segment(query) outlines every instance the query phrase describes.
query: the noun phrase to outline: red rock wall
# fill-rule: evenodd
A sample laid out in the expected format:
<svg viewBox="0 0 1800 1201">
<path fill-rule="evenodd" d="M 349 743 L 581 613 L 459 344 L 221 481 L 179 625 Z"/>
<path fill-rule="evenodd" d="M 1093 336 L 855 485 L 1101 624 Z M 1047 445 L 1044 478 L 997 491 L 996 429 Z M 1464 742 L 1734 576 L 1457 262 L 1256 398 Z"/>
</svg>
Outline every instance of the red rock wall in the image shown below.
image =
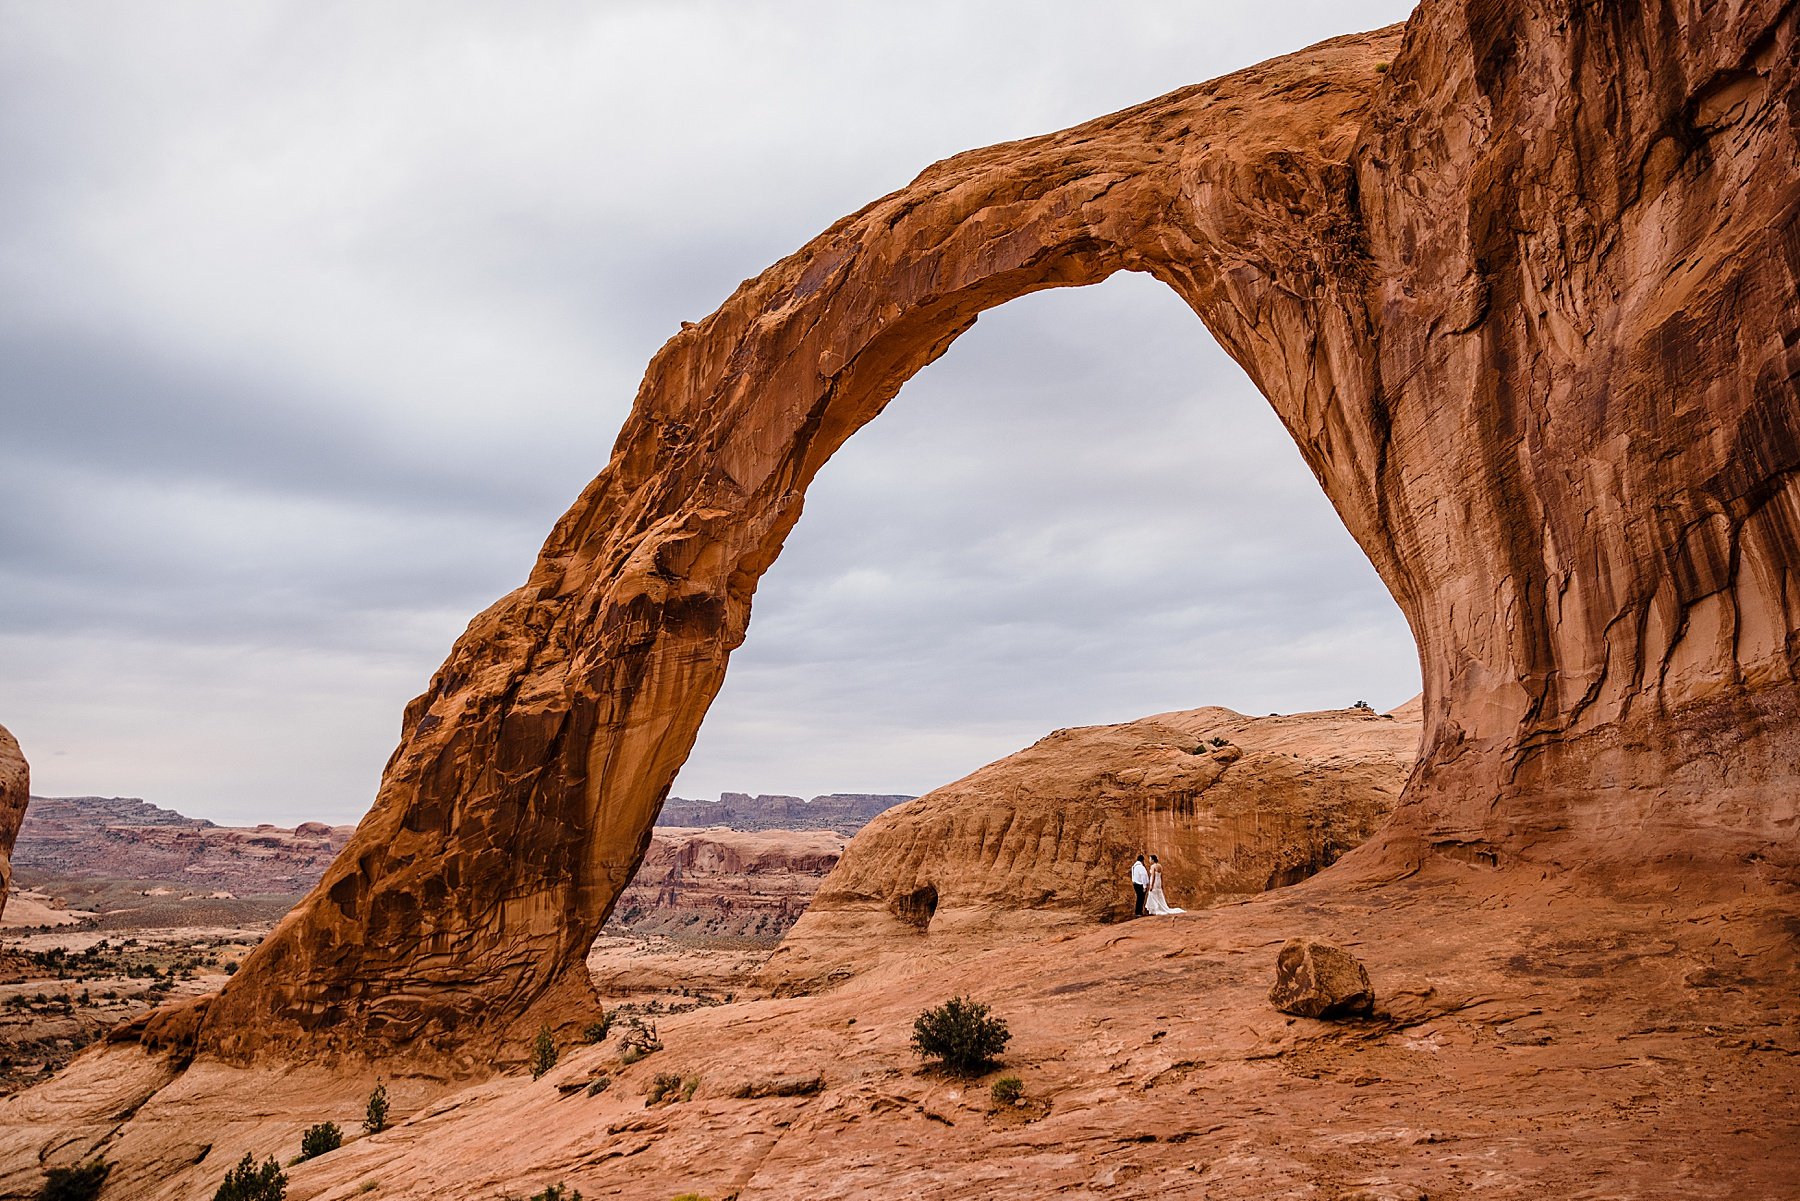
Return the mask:
<svg viewBox="0 0 1800 1201">
<path fill-rule="evenodd" d="M 223 1055 L 330 1047 L 471 1057 L 591 1003 L 582 954 L 644 853 L 655 814 L 745 631 L 753 590 L 799 515 L 806 486 L 830 455 L 989 307 L 1034 290 L 1147 270 L 1179 292 L 1263 391 L 1413 625 L 1425 675 L 1424 756 L 1388 836 L 1361 858 L 1396 870 L 1432 849 L 1481 861 L 1628 867 L 1698 856 L 1731 872 L 1794 859 L 1795 621 L 1788 599 L 1796 527 L 1795 377 L 1800 345 L 1794 6 L 1426 0 L 1405 28 L 1345 38 L 1063 132 L 957 156 L 836 225 L 676 336 L 655 356 L 607 468 L 555 527 L 527 584 L 477 617 L 407 718 L 372 813 L 318 888 L 251 958 L 205 1016 L 200 1041 Z"/>
</svg>

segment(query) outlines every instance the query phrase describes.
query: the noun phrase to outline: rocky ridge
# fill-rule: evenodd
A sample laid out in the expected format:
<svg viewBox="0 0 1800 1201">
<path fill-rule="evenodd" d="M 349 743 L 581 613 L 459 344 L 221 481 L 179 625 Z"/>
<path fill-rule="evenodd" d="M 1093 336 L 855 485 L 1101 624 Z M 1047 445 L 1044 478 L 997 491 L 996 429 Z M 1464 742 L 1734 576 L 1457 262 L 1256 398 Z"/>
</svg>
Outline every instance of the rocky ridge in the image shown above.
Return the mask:
<svg viewBox="0 0 1800 1201">
<path fill-rule="evenodd" d="M 226 890 L 239 894 L 301 894 L 314 885 L 353 833 L 354 827 L 308 822 L 291 829 L 266 824 L 253 827 L 227 827 L 182 815 L 135 798 L 36 797 L 20 831 L 13 860 L 17 869 L 60 879 L 107 879 L 155 882 L 202 890 Z"/>
</svg>

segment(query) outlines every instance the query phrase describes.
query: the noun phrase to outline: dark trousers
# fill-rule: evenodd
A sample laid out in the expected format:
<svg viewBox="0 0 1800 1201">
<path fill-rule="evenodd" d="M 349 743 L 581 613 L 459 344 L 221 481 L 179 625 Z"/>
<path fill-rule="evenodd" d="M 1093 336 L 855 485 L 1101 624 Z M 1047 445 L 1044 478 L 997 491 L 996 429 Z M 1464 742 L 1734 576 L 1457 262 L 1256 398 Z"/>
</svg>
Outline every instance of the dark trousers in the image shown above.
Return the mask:
<svg viewBox="0 0 1800 1201">
<path fill-rule="evenodd" d="M 1145 916 L 1146 886 L 1134 882 L 1133 886 L 1135 894 L 1135 901 L 1134 916 Z"/>
</svg>

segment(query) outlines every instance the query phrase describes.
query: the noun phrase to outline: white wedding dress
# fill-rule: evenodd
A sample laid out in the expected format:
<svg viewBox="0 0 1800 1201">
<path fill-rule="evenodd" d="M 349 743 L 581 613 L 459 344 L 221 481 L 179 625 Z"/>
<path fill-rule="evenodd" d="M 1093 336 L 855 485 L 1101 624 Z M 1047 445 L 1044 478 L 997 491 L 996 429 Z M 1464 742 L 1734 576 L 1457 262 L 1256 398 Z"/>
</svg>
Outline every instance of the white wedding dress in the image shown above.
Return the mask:
<svg viewBox="0 0 1800 1201">
<path fill-rule="evenodd" d="M 1181 914 L 1186 910 L 1169 906 L 1164 893 L 1161 869 L 1157 866 L 1151 869 L 1150 880 L 1145 902 L 1145 915 L 1157 916 Z"/>
</svg>

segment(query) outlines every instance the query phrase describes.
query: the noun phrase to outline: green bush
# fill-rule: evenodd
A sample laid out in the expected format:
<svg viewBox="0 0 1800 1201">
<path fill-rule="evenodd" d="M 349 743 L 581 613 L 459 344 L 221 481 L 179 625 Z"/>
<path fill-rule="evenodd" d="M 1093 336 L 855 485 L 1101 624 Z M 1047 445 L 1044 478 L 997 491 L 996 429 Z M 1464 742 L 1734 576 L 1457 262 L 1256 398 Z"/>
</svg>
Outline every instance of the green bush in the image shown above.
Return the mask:
<svg viewBox="0 0 1800 1201">
<path fill-rule="evenodd" d="M 46 1180 L 39 1194 L 40 1201 L 95 1201 L 113 1165 L 95 1158 L 73 1167 L 48 1169 Z"/>
<path fill-rule="evenodd" d="M 911 1043 L 913 1050 L 924 1058 L 938 1060 L 946 1070 L 963 1075 L 977 1074 L 993 1064 L 1011 1038 L 1005 1022 L 991 1015 L 988 1005 L 966 997 L 954 997 L 937 1008 L 924 1011 L 916 1018 Z"/>
<path fill-rule="evenodd" d="M 247 1152 L 234 1169 L 229 1172 L 214 1195 L 213 1201 L 285 1201 L 287 1178 L 274 1158 L 267 1158 L 259 1169 L 255 1164 L 252 1155 Z"/>
<path fill-rule="evenodd" d="M 384 1084 L 378 1084 L 368 1099 L 363 1126 L 366 1134 L 372 1135 L 380 1132 L 388 1126 L 389 1103 Z"/>
<path fill-rule="evenodd" d="M 1013 1106 L 1023 1098 L 1024 1092 L 1022 1080 L 1015 1076 L 1004 1076 L 991 1085 L 990 1094 L 995 1106 Z"/>
<path fill-rule="evenodd" d="M 655 1077 L 647 1094 L 646 1106 L 656 1105 L 682 1087 L 682 1078 L 678 1075 L 662 1073 Z"/>
<path fill-rule="evenodd" d="M 541 1026 L 534 1040 L 530 1064 L 531 1072 L 534 1079 L 540 1078 L 555 1066 L 560 1056 L 549 1026 Z"/>
<path fill-rule="evenodd" d="M 315 1125 L 307 1129 L 302 1135 L 300 1160 L 305 1161 L 338 1149 L 343 1143 L 342 1131 L 335 1123 L 327 1121 Z"/>
<path fill-rule="evenodd" d="M 583 1032 L 583 1041 L 589 1044 L 596 1044 L 604 1041 L 608 1035 L 612 1020 L 612 1013 L 603 1013 L 600 1019 L 585 1026 Z"/>
<path fill-rule="evenodd" d="M 572 1193 L 565 1190 L 564 1186 L 559 1183 L 547 1186 L 543 1191 L 532 1195 L 529 1201 L 582 1201 L 582 1194 L 577 1190 Z"/>
<path fill-rule="evenodd" d="M 597 1096 L 606 1091 L 612 1082 L 611 1077 L 603 1074 L 592 1080 L 589 1084 L 586 1091 L 588 1097 Z"/>
</svg>

